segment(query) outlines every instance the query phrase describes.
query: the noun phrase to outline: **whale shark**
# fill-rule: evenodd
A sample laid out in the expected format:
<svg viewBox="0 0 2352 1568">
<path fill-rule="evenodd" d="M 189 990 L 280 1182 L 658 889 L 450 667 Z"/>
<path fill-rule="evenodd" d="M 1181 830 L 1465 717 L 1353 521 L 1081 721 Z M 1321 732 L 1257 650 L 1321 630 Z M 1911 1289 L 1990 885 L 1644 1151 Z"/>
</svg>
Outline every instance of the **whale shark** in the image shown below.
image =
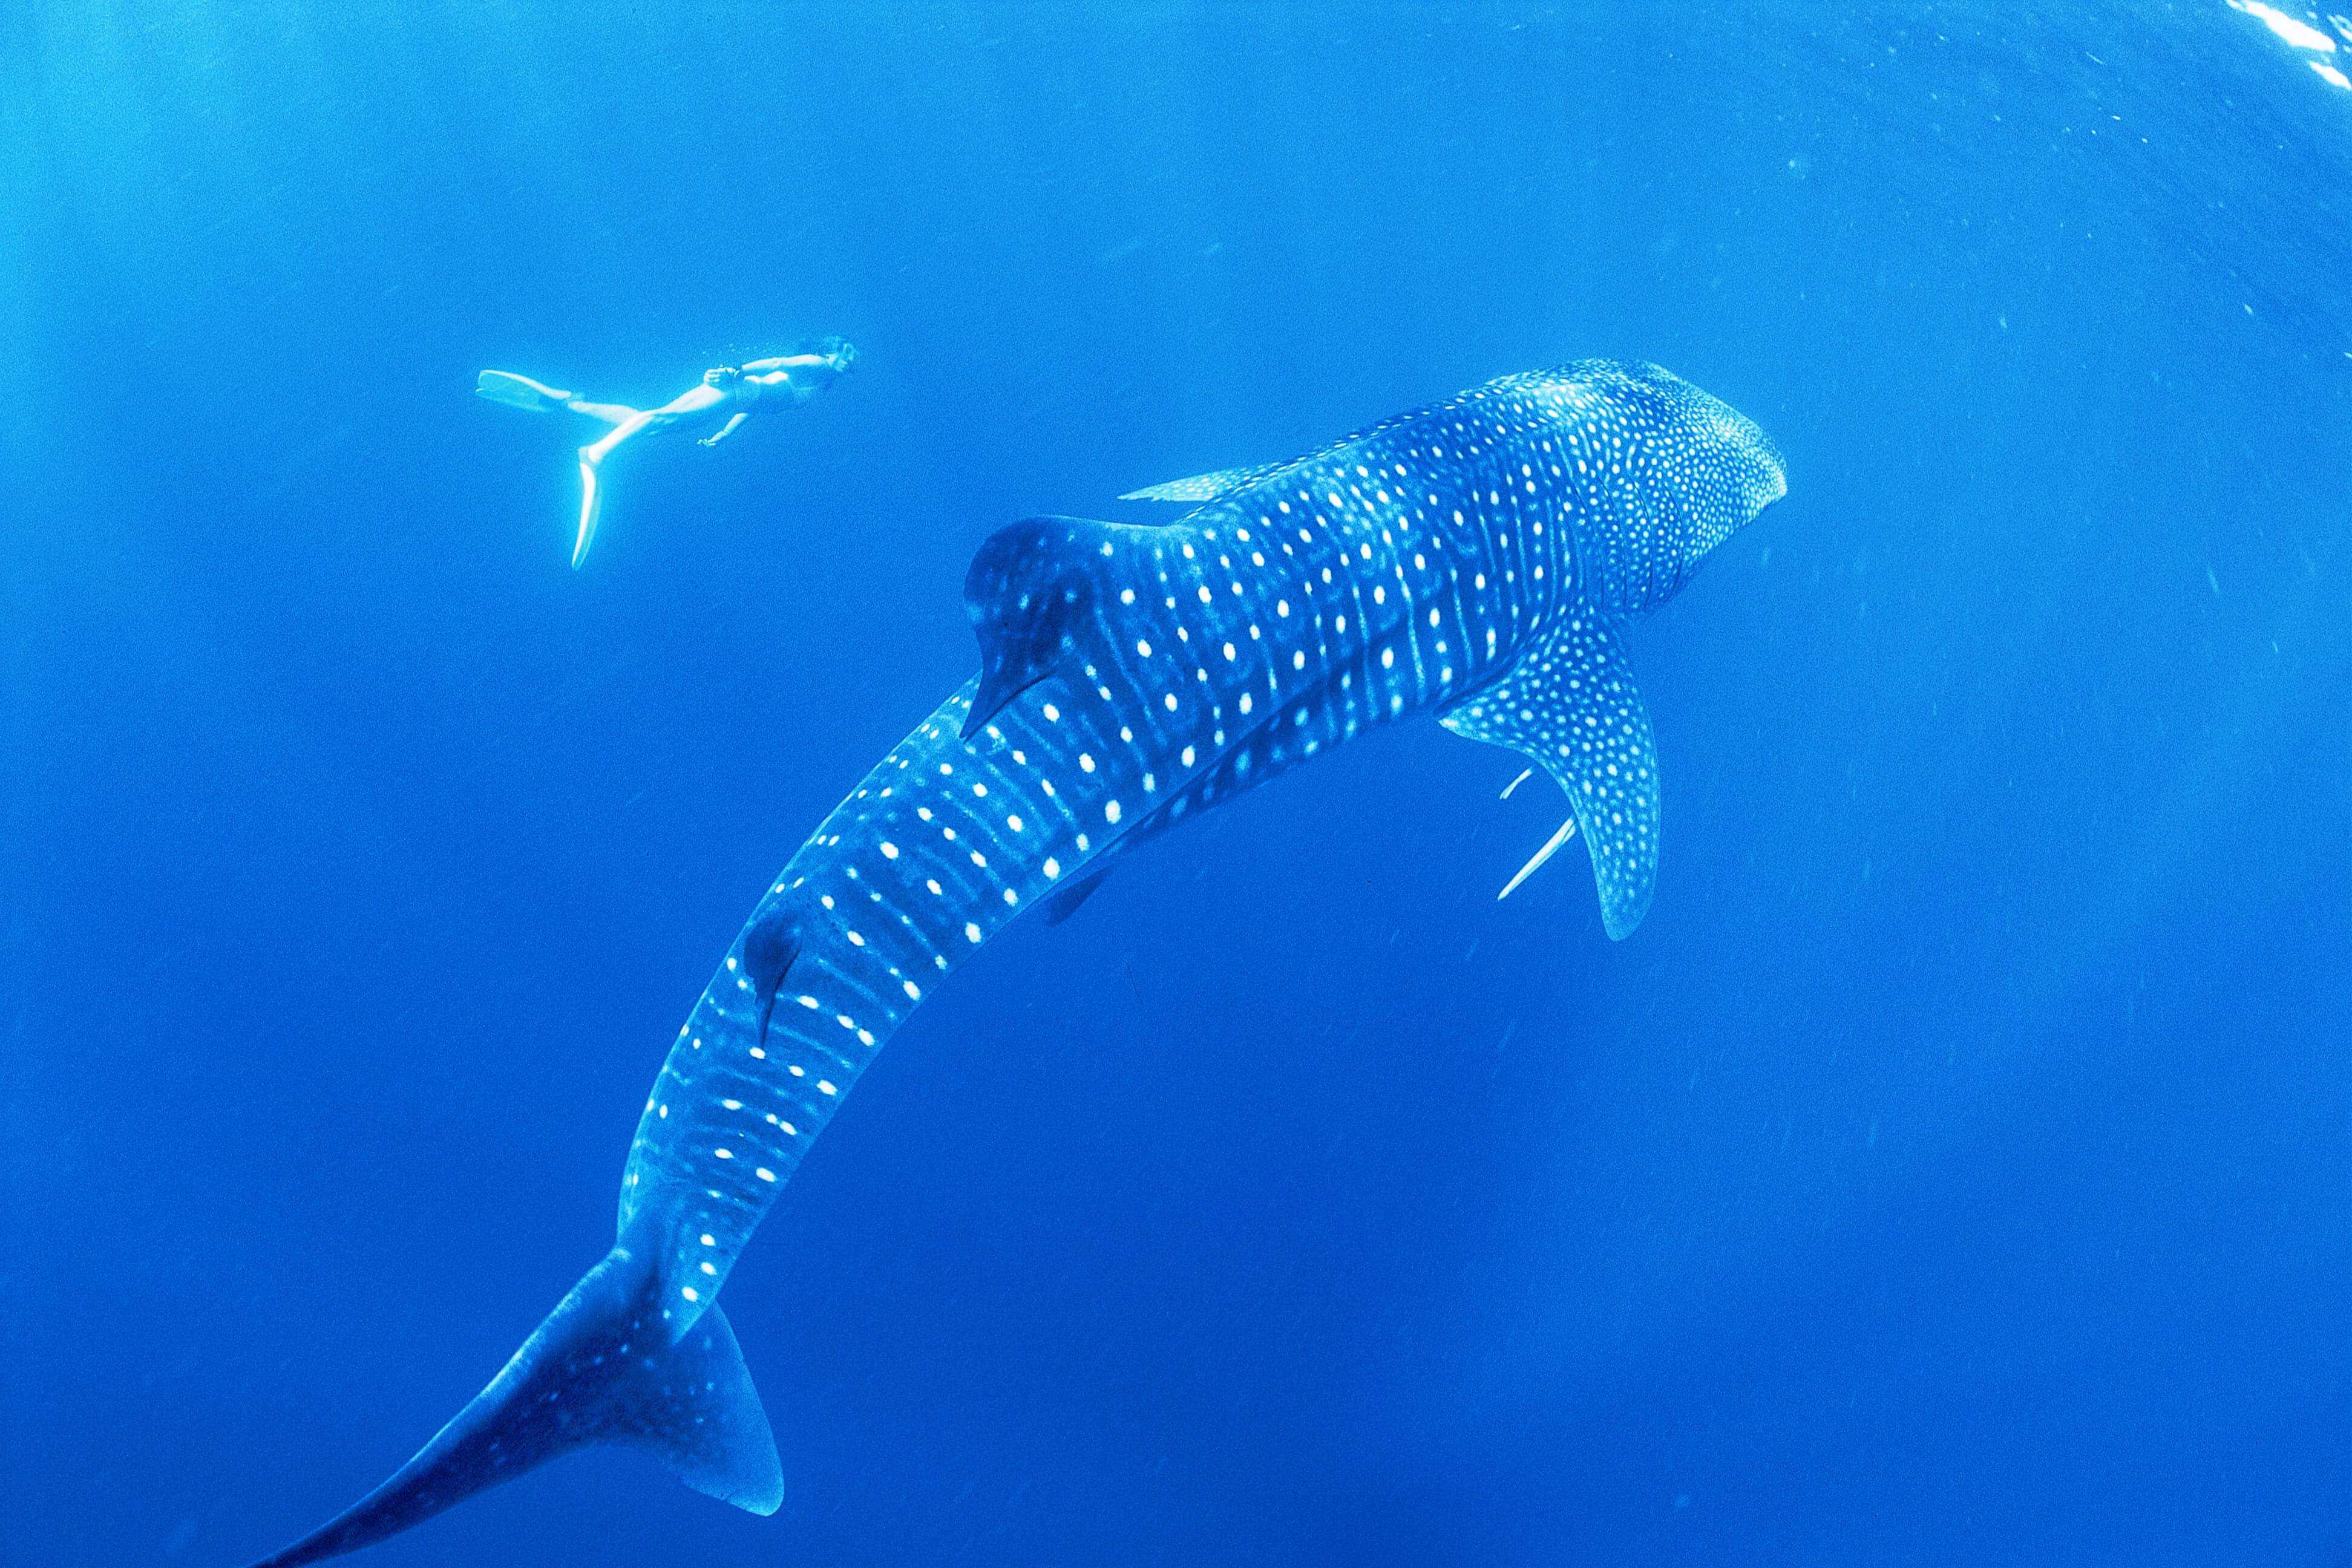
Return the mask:
<svg viewBox="0 0 2352 1568">
<path fill-rule="evenodd" d="M 1609 936 L 1626 938 L 1650 906 L 1659 862 L 1659 789 L 1652 731 L 1622 644 L 1624 623 L 1670 600 L 1709 552 L 1787 492 L 1781 455 L 1757 424 L 1698 388 L 1651 364 L 1593 360 L 1498 379 L 1286 462 L 1208 474 L 1129 494 L 1192 507 L 1161 527 L 1041 516 L 1008 525 L 982 543 L 963 584 L 982 669 L 877 764 L 805 841 L 761 897 L 676 1037 L 645 1103 L 620 1188 L 615 1241 L 482 1391 L 374 1492 L 254 1568 L 293 1568 L 368 1546 L 574 1448 L 610 1443 L 648 1449 L 690 1486 L 760 1515 L 779 1507 L 784 1486 L 776 1443 L 719 1297 L 755 1228 L 880 1048 L 938 986 L 1027 909 L 1063 918 L 1138 844 L 1374 727 L 1427 712 L 1455 734 L 1517 751 L 1565 793 L 1569 817 L 1511 887 L 1581 832 Z"/>
</svg>

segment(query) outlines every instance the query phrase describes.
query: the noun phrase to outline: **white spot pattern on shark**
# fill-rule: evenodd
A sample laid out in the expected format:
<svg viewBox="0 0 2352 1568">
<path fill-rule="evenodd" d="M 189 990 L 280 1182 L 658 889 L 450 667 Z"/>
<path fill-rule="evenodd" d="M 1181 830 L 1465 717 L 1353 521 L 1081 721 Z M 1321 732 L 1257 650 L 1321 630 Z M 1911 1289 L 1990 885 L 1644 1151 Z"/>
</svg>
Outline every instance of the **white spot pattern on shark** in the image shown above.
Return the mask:
<svg viewBox="0 0 2352 1568">
<path fill-rule="evenodd" d="M 1458 733 L 1517 748 L 1560 784 L 1585 834 L 1609 934 L 1626 936 L 1649 904 L 1658 852 L 1658 791 L 1649 727 L 1613 628 L 1670 598 L 1708 551 L 1786 491 L 1779 455 L 1756 426 L 1721 402 L 1654 367 L 1594 361 L 1501 380 L 1360 433 L 1309 456 L 1140 492 L 1206 502 L 1164 528 L 1044 517 L 1000 529 L 979 551 L 965 583 L 983 668 L 877 765 L 776 878 L 682 1030 L 648 1096 L 620 1192 L 618 1241 L 491 1384 L 389 1483 L 265 1564 L 286 1568 L 363 1546 L 569 1448 L 607 1440 L 652 1448 L 694 1486 L 761 1513 L 777 1507 L 782 1482 L 772 1437 L 716 1297 L 753 1229 L 873 1057 L 927 994 L 913 977 L 950 973 L 1032 903 L 1066 917 L 1125 850 L 1376 725 L 1428 710 Z"/>
</svg>

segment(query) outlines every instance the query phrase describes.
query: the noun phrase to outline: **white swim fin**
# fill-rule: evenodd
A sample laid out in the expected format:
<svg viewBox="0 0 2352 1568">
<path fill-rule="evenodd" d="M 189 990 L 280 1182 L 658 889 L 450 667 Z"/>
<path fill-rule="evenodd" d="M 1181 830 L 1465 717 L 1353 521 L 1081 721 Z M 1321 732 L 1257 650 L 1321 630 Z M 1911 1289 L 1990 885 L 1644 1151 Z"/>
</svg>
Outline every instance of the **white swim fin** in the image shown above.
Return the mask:
<svg viewBox="0 0 2352 1568">
<path fill-rule="evenodd" d="M 583 456 L 580 465 L 583 487 L 581 510 L 575 544 L 572 558 L 572 565 L 574 570 L 581 568 L 597 528 L 604 498 L 597 468 Z"/>
<path fill-rule="evenodd" d="M 478 396 L 532 412 L 551 412 L 570 403 L 575 394 L 552 388 L 529 378 L 509 372 L 491 370 L 479 372 L 476 390 Z"/>
</svg>

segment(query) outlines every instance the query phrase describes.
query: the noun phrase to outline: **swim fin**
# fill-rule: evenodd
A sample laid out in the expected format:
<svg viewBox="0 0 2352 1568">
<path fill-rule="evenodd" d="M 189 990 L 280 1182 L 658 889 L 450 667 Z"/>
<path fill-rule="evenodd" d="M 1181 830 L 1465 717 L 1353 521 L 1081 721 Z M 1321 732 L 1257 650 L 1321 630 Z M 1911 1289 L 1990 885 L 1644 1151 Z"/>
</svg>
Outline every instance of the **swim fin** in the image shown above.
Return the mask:
<svg viewBox="0 0 2352 1568">
<path fill-rule="evenodd" d="M 582 566 L 597 528 L 603 502 L 603 494 L 597 466 L 586 459 L 587 448 L 583 447 L 580 466 L 583 486 L 581 509 L 572 565 L 575 570 Z"/>
<path fill-rule="evenodd" d="M 532 412 L 551 412 L 569 403 L 576 394 L 554 389 L 529 378 L 509 372 L 491 370 L 481 371 L 478 377 L 477 392 L 478 396 Z"/>
</svg>

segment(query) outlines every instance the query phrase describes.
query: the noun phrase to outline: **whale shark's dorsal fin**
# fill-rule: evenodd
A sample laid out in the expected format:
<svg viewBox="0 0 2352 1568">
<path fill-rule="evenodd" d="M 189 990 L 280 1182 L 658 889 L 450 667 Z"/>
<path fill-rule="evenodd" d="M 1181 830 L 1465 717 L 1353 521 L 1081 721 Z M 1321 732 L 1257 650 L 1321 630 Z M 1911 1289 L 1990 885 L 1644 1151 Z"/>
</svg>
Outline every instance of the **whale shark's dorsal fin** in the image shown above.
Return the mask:
<svg viewBox="0 0 2352 1568">
<path fill-rule="evenodd" d="M 1605 929 L 1612 939 L 1623 939 L 1638 925 L 1649 907 L 1656 875 L 1661 808 L 1651 726 L 1617 638 L 1589 607 L 1581 607 L 1530 648 L 1499 680 L 1439 716 L 1441 724 L 1467 738 L 1513 747 L 1547 770 L 1567 793 L 1591 853 Z M 1506 895 L 1570 836 L 1563 829 L 1505 889 Z"/>
<path fill-rule="evenodd" d="M 1055 672 L 1073 645 L 1073 629 L 1094 601 L 1095 565 L 1100 556 L 1116 554 L 1116 544 L 1107 537 L 1113 525 L 1076 518 L 1035 517 L 1003 528 L 985 540 L 968 569 L 964 590 L 966 609 L 982 648 L 982 675 L 961 733 L 967 740 L 1024 690 Z"/>
<path fill-rule="evenodd" d="M 1143 500 L 1205 504 L 1245 488 L 1296 465 L 1297 458 L 1276 463 L 1221 470 L 1140 488 L 1119 496 L 1120 500 Z"/>
<path fill-rule="evenodd" d="M 1001 528 L 983 542 L 966 574 L 965 607 L 982 647 L 982 674 L 961 732 L 968 740 L 1020 693 L 1060 669 L 1077 650 L 1077 637 L 1091 625 L 1093 606 L 1123 577 L 1139 581 L 1130 554 L 1138 543 L 1160 537 L 1159 530 L 1066 517 L 1037 517 Z"/>
</svg>

